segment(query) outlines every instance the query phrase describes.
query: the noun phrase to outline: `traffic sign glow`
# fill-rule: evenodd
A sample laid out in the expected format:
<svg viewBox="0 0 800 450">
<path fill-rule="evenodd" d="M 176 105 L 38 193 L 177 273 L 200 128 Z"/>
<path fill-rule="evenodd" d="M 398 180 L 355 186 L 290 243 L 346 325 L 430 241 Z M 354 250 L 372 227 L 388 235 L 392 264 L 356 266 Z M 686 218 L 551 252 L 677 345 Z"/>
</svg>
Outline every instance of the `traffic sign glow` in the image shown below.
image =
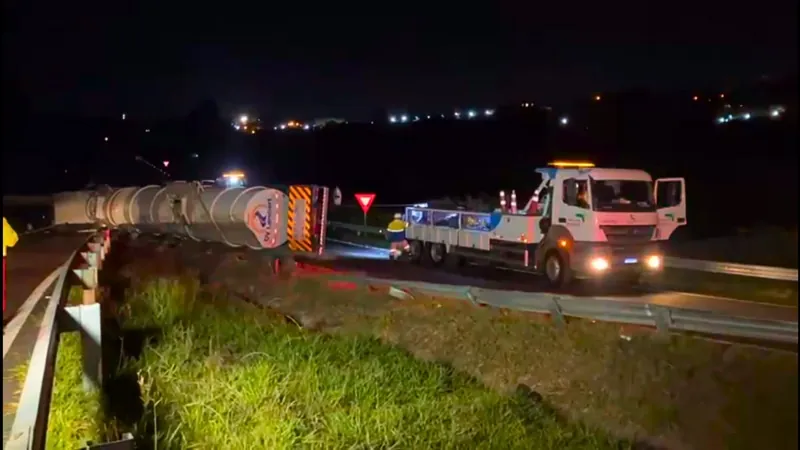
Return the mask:
<svg viewBox="0 0 800 450">
<path fill-rule="evenodd" d="M 374 193 L 356 193 L 355 197 L 364 214 L 368 214 L 367 213 L 374 201 L 376 194 Z"/>
</svg>

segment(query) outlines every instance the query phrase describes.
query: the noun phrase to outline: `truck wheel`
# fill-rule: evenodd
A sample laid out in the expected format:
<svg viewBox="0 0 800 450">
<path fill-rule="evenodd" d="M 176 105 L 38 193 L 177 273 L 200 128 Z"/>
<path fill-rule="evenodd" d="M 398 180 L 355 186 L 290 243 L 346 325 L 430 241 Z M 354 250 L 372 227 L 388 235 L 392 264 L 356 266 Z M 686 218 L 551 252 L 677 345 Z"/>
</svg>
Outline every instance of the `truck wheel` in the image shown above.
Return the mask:
<svg viewBox="0 0 800 450">
<path fill-rule="evenodd" d="M 543 271 L 549 284 L 553 287 L 561 287 L 569 283 L 572 277 L 571 270 L 562 255 L 557 250 L 551 250 L 545 257 Z"/>
<path fill-rule="evenodd" d="M 425 248 L 422 242 L 417 240 L 414 240 L 409 243 L 409 260 L 414 263 L 418 263 L 421 262 Z"/>
<path fill-rule="evenodd" d="M 447 254 L 444 244 L 436 243 L 432 243 L 429 248 L 429 254 L 430 260 L 434 266 L 439 266 L 445 261 Z"/>
</svg>

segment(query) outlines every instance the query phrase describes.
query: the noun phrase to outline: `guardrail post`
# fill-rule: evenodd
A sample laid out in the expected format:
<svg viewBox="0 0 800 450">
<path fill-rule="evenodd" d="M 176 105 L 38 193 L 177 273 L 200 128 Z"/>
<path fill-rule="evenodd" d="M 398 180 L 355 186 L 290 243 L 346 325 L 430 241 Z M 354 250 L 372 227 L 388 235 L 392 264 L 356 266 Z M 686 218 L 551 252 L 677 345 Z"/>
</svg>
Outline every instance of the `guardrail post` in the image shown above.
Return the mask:
<svg viewBox="0 0 800 450">
<path fill-rule="evenodd" d="M 550 310 L 551 319 L 556 327 L 561 328 L 566 327 L 566 320 L 564 316 L 563 311 L 560 305 L 554 297 L 551 301 L 548 309 Z"/>
<path fill-rule="evenodd" d="M 661 306 L 647 305 L 648 314 L 653 317 L 658 334 L 662 336 L 667 336 L 672 328 L 672 321 L 671 312 L 669 308 Z"/>
<path fill-rule="evenodd" d="M 109 252 L 110 254 L 111 242 L 110 229 L 105 227 L 102 231 L 103 237 L 104 251 L 106 256 Z"/>
<path fill-rule="evenodd" d="M 101 306 L 97 301 L 97 290 L 99 282 L 99 271 L 105 254 L 104 249 L 104 233 L 99 233 L 87 242 L 85 250 L 79 252 L 80 257 L 73 271 L 78 277 L 82 291 L 82 305 L 66 307 L 64 318 L 66 330 L 80 332 L 83 370 L 83 383 L 86 390 L 98 389 L 102 384 L 102 338 L 101 325 L 102 315 Z"/>
<path fill-rule="evenodd" d="M 78 277 L 83 288 L 83 305 L 96 304 L 96 294 L 98 283 L 98 273 L 102 263 L 102 245 L 95 241 L 91 241 L 86 244 L 87 248 L 79 253 L 83 261 L 79 262 L 73 271 Z"/>
<path fill-rule="evenodd" d="M 65 308 L 65 331 L 76 331 L 80 333 L 81 337 L 82 369 L 83 387 L 87 392 L 102 387 L 102 333 L 101 324 L 102 319 L 101 306 L 98 302 L 94 304 L 70 306 Z"/>
</svg>

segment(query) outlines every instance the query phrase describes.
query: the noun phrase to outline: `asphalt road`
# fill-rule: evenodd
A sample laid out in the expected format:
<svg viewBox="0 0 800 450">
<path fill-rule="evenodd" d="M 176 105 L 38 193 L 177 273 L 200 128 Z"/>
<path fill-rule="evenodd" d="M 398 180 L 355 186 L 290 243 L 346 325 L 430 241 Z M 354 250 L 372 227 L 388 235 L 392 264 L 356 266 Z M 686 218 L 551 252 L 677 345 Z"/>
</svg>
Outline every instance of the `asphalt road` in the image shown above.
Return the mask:
<svg viewBox="0 0 800 450">
<path fill-rule="evenodd" d="M 542 278 L 530 274 L 473 266 L 468 266 L 453 270 L 425 267 L 404 262 L 397 262 L 388 260 L 388 251 L 363 248 L 329 242 L 325 255 L 335 258 L 314 261 L 315 264 L 342 271 L 362 273 L 367 276 L 380 279 L 391 279 L 457 285 L 465 285 L 488 289 L 512 290 L 526 292 L 548 292 L 547 286 Z M 21 237 L 18 247 L 10 249 L 7 261 L 8 302 L 4 317 L 4 323 L 12 316 L 39 283 L 58 266 L 64 263 L 69 256 L 88 236 L 72 232 L 47 231 Z M 747 317 L 780 320 L 797 321 L 797 309 L 793 308 L 686 293 L 672 292 L 646 292 L 623 285 L 587 283 L 580 283 L 559 294 L 586 297 L 599 297 L 623 302 L 654 303 L 677 307 L 722 312 L 726 314 Z"/>
<path fill-rule="evenodd" d="M 15 247 L 9 249 L 6 261 L 7 301 L 6 308 L 4 312 L 4 324 L 13 317 L 17 310 L 25 301 L 30 294 L 46 277 L 58 267 L 66 262 L 72 253 L 88 238 L 88 234 L 83 234 L 72 231 L 59 231 L 51 230 L 31 234 L 21 235 L 19 241 Z"/>
<path fill-rule="evenodd" d="M 425 267 L 404 262 L 389 261 L 387 250 L 370 249 L 344 245 L 337 243 L 328 243 L 327 253 L 337 259 L 317 261 L 313 263 L 337 270 L 360 273 L 373 278 L 473 286 L 478 288 L 532 292 L 547 292 L 548 288 L 541 277 L 525 273 L 474 266 L 460 267 L 457 271 L 444 269 Z M 723 313 L 729 315 L 769 320 L 781 320 L 797 322 L 798 318 L 798 308 L 735 300 L 696 294 L 666 291 L 645 291 L 625 285 L 603 284 L 588 282 L 578 282 L 573 287 L 558 293 L 564 295 L 599 298 L 623 302 L 660 304 L 667 306 Z"/>
</svg>

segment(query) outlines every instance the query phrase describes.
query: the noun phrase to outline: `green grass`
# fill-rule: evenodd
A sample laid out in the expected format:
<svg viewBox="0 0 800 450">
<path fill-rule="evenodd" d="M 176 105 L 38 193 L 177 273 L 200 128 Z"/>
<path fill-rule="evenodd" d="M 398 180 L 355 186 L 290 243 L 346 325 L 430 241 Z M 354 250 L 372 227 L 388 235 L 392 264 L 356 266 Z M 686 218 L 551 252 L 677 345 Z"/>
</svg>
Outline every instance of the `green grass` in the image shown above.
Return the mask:
<svg viewBox="0 0 800 450">
<path fill-rule="evenodd" d="M 798 307 L 798 284 L 794 282 L 760 279 L 756 278 L 668 268 L 656 276 L 648 278 L 648 282 L 658 288 L 688 292 L 787 306 Z M 390 247 L 385 238 L 374 234 L 359 233 L 349 230 L 334 228 L 329 228 L 328 237 L 344 241 L 384 248 Z"/>
<path fill-rule="evenodd" d="M 610 436 L 641 440 L 671 448 L 738 449 L 797 449 L 798 391 L 796 354 L 677 336 L 662 338 L 644 330 L 612 324 L 572 321 L 562 331 L 540 316 L 472 306 L 466 302 L 423 297 L 399 302 L 380 292 L 331 290 L 323 279 L 261 277 L 267 271 L 256 262 L 227 258 L 210 276 L 211 287 L 202 287 L 177 272 L 164 272 L 158 281 L 138 274 L 152 273 L 152 263 L 144 259 L 128 272 L 141 281 L 129 292 L 127 304 L 119 310 L 127 333 L 139 329 L 161 330 L 138 360 L 130 357 L 117 376 L 134 376 L 147 412 L 139 420 L 127 425 L 114 416 L 98 430 L 135 431 L 143 446 L 158 441 L 158 448 L 626 448 L 627 444 Z M 158 256 L 165 266 L 178 252 L 164 251 Z M 243 296 L 270 309 L 257 308 L 234 297 Z M 67 419 L 62 421 L 65 430 L 73 427 Z"/>
<path fill-rule="evenodd" d="M 85 392 L 82 383 L 81 350 L 80 333 L 63 333 L 60 337 L 59 350 L 57 355 L 50 414 L 49 414 L 46 446 L 47 450 L 73 450 L 84 447 L 88 441 L 100 441 L 105 433 L 101 411 L 102 399 L 98 392 Z M 15 375 L 21 387 L 24 383 L 28 367 L 27 363 L 20 366 Z"/>
<path fill-rule="evenodd" d="M 129 299 L 124 327 L 159 328 L 165 334 L 126 370 L 137 370 L 143 400 L 150 410 L 144 423 L 138 424 L 138 430 L 152 429 L 159 448 L 287 448 L 521 448 L 585 449 L 625 448 L 607 434 L 564 422 L 543 404 L 535 403 L 523 396 L 503 396 L 486 388 L 472 378 L 440 363 L 419 361 L 401 350 L 364 335 L 335 336 L 305 331 L 281 316 L 266 314 L 253 307 L 224 297 L 207 295 L 192 283 L 164 279 L 146 284 Z"/>
<path fill-rule="evenodd" d="M 472 375 L 497 391 L 511 395 L 524 386 L 535 391 L 549 404 L 569 418 L 631 438 L 642 438 L 671 447 L 758 449 L 796 448 L 797 442 L 797 354 L 739 345 L 729 345 L 677 335 L 665 339 L 644 330 L 612 324 L 572 321 L 562 331 L 540 316 L 502 310 L 473 307 L 466 302 L 422 297 L 408 302 L 391 301 L 385 296 L 363 292 L 332 292 L 313 280 L 299 280 L 290 292 L 262 287 L 270 305 L 314 328 L 339 335 L 367 334 L 408 350 L 422 360 L 446 362 L 457 370 Z M 299 290 L 309 294 L 301 296 L 291 294 Z"/>
</svg>

